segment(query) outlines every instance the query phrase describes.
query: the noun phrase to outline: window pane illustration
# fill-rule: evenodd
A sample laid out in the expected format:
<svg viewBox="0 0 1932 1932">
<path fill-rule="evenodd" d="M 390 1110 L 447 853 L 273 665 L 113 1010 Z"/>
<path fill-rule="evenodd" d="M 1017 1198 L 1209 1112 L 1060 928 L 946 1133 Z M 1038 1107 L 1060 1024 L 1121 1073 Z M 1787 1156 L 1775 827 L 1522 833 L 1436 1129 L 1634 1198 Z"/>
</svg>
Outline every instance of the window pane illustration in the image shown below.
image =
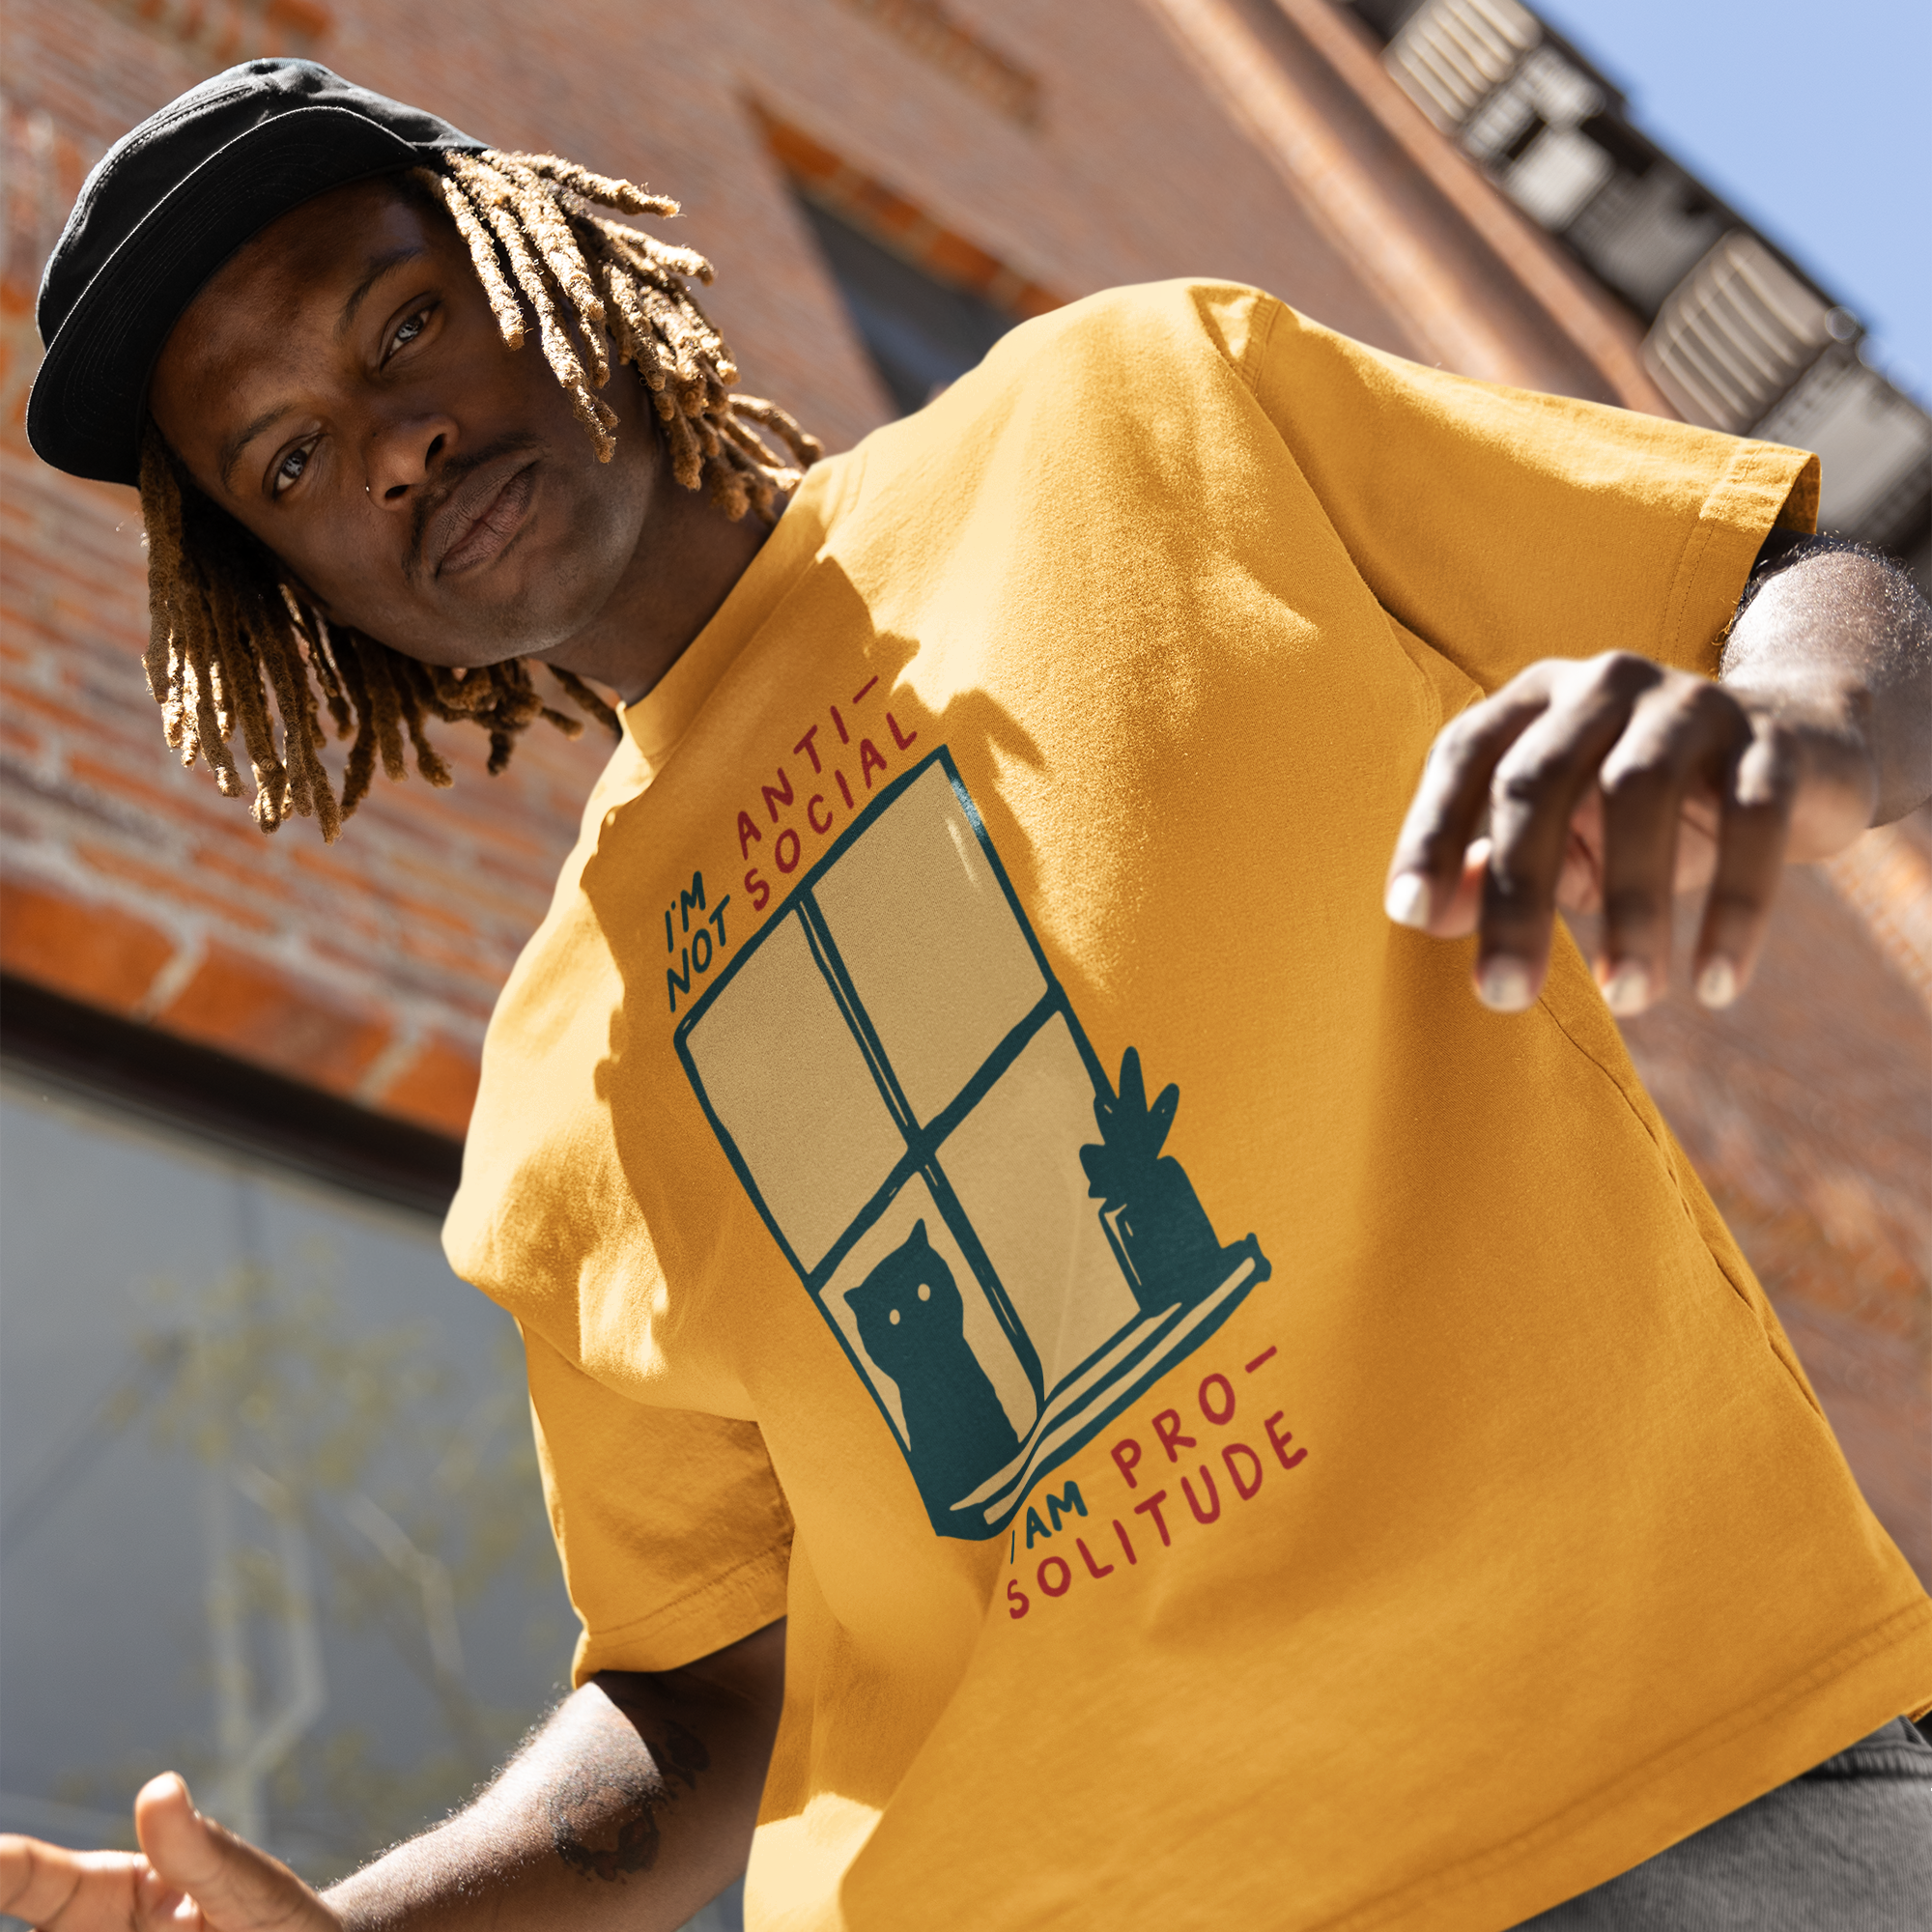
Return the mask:
<svg viewBox="0 0 1932 1932">
<path fill-rule="evenodd" d="M 950 755 L 942 749 L 886 789 L 798 886 L 678 1027 L 675 1044 L 709 1122 L 770 1231 L 873 1396 L 905 1458 L 937 1533 L 977 1539 L 1002 1532 L 1029 1488 L 1206 1339 L 1271 1268 L 1254 1235 L 1223 1247 L 1179 1161 L 1162 1151 L 1180 1100 L 1171 1084 L 1150 1102 L 1137 1051 L 1127 1050 L 1115 1090 L 1046 959 Z"/>
</svg>

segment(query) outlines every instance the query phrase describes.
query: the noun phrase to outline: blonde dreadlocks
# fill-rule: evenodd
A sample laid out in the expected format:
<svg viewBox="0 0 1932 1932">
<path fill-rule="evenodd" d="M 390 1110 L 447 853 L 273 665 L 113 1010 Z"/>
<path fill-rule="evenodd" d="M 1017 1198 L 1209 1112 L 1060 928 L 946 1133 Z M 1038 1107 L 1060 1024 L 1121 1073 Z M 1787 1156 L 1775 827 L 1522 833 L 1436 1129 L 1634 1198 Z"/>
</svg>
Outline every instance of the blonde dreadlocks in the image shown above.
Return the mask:
<svg viewBox="0 0 1932 1932">
<path fill-rule="evenodd" d="M 391 780 L 406 777 L 409 749 L 431 785 L 449 785 L 452 774 L 426 736 L 428 719 L 473 723 L 489 732 L 491 773 L 504 769 L 519 734 L 540 716 L 573 738 L 582 722 L 543 702 L 523 659 L 465 670 L 426 665 L 324 617 L 265 547 L 195 488 L 151 421 L 143 440 L 139 491 L 148 548 L 151 635 L 145 665 L 150 690 L 163 708 L 165 738 L 188 766 L 201 756 L 227 796 L 243 789 L 229 741 L 239 727 L 255 786 L 253 816 L 266 833 L 293 813 L 316 817 L 327 841 L 369 790 L 378 761 Z M 596 393 L 611 378 L 610 343 L 646 384 L 680 486 L 702 487 L 734 522 L 752 509 L 767 519 L 823 449 L 774 403 L 728 390 L 738 375 L 726 346 L 691 297 L 686 280 L 711 281 L 710 264 L 598 212 L 675 215 L 677 203 L 552 156 L 452 152 L 407 178 L 445 209 L 462 236 L 506 347 L 521 348 L 533 314 L 545 357 L 605 462 L 613 455 L 616 414 Z M 615 732 L 615 714 L 573 673 L 545 666 L 579 710 Z M 338 798 L 323 761 L 325 708 L 338 739 L 351 741 Z M 270 715 L 269 691 L 280 715 L 280 746 Z M 776 453 L 754 425 L 772 431 L 785 453 Z"/>
</svg>

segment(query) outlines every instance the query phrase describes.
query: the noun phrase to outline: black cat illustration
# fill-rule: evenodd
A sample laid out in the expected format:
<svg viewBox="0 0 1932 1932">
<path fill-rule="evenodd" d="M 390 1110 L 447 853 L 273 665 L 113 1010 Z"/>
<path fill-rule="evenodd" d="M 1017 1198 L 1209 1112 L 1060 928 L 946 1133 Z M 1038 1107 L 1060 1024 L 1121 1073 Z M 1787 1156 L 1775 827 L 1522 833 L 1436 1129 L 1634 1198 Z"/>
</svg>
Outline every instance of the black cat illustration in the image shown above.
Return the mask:
<svg viewBox="0 0 1932 1932">
<path fill-rule="evenodd" d="M 909 1457 L 917 1482 L 927 1498 L 946 1507 L 1016 1457 L 1019 1443 L 1002 1404 L 963 1334 L 963 1302 L 948 1262 L 930 1243 L 923 1218 L 902 1244 L 883 1258 L 845 1297 L 857 1318 L 861 1338 L 869 1356 L 897 1385 L 910 1440 Z"/>
</svg>

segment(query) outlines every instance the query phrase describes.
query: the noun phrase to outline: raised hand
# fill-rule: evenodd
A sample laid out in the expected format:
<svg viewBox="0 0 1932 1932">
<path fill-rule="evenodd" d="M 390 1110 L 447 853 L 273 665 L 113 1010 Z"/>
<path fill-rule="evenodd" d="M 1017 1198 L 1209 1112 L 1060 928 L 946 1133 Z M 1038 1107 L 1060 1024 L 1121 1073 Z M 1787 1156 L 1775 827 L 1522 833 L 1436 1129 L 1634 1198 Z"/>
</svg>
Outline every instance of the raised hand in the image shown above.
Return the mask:
<svg viewBox="0 0 1932 1932">
<path fill-rule="evenodd" d="M 340 1920 L 320 1896 L 284 1865 L 197 1812 L 184 1779 L 171 1772 L 150 1781 L 135 1798 L 134 1821 L 141 1853 L 75 1852 L 20 1836 L 0 1834 L 0 1913 L 24 1920 L 40 1932 L 341 1932 Z"/>
<path fill-rule="evenodd" d="M 1542 989 L 1556 907 L 1605 915 L 1597 977 L 1613 1010 L 1634 1014 L 1661 996 L 1669 981 L 1672 895 L 1708 888 L 1690 980 L 1705 1005 L 1726 1006 L 1750 980 L 1784 862 L 1830 857 L 1867 828 L 1918 807 L 1932 790 L 1932 617 L 1902 573 L 1877 559 L 1838 549 L 1802 557 L 1773 580 L 1736 624 L 1719 683 L 1624 653 L 1537 663 L 1438 734 L 1392 856 L 1384 903 L 1391 919 L 1443 938 L 1481 934 L 1473 970 L 1478 996 L 1499 1011 L 1526 1009 Z"/>
</svg>

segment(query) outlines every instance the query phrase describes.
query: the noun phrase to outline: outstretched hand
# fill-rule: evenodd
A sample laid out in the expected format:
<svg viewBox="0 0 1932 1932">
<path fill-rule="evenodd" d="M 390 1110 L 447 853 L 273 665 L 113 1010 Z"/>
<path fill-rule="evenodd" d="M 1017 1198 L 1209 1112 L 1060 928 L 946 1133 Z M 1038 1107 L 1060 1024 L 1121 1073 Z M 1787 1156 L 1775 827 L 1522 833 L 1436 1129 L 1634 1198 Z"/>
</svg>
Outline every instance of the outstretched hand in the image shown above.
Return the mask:
<svg viewBox="0 0 1932 1932">
<path fill-rule="evenodd" d="M 1477 996 L 1497 1011 L 1520 1011 L 1535 1003 L 1546 976 L 1555 910 L 1603 913 L 1597 978 L 1617 1014 L 1641 1012 L 1669 983 L 1673 895 L 1707 889 L 1690 980 L 1704 1005 L 1725 1007 L 1750 980 L 1784 862 L 1833 854 L 1870 825 L 1882 785 L 1872 749 L 1836 694 L 1717 684 L 1625 652 L 1584 661 L 1543 660 L 1451 722 L 1437 737 L 1392 857 L 1384 902 L 1390 919 L 1442 938 L 1481 935 L 1474 969 Z"/>
<path fill-rule="evenodd" d="M 135 1798 L 134 1821 L 141 1853 L 74 1852 L 17 1835 L 0 1834 L 0 1914 L 22 1919 L 39 1932 L 341 1932 L 341 1921 L 319 1895 L 284 1865 L 196 1811 L 185 1781 L 172 1772 L 151 1780 Z"/>
</svg>

